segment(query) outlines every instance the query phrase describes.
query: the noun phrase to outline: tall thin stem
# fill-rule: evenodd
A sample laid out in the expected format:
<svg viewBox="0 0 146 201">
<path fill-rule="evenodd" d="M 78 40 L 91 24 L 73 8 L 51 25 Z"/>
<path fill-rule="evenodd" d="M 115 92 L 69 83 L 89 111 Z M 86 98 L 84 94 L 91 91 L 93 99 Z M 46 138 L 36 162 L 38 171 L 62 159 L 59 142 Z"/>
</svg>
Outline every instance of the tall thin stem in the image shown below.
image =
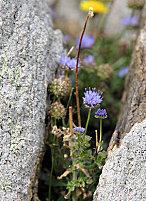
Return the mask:
<svg viewBox="0 0 146 201">
<path fill-rule="evenodd" d="M 69 97 L 66 108 L 68 109 L 68 108 L 70 104 L 73 92 L 74 88 L 72 86 Z"/>
<path fill-rule="evenodd" d="M 98 151 L 96 152 L 99 152 L 101 147 L 102 141 L 102 119 L 100 117 L 100 135 L 99 142 Z"/>
<path fill-rule="evenodd" d="M 81 127 L 81 120 L 80 109 L 79 94 L 78 78 L 78 71 L 79 61 L 81 49 L 82 41 L 86 28 L 88 20 L 89 20 L 90 16 L 88 15 L 85 21 L 85 22 L 82 33 L 80 38 L 78 51 L 77 55 L 76 70 L 75 76 L 76 82 L 75 81 L 76 85 L 76 102 L 77 108 L 78 122 L 78 126 Z"/>
<path fill-rule="evenodd" d="M 102 140 L 102 119 L 100 117 L 100 139 L 99 141 L 101 144 Z"/>
<path fill-rule="evenodd" d="M 96 138 L 96 154 L 98 151 L 98 145 L 99 147 L 98 139 L 98 135 L 97 130 L 95 130 Z"/>
<path fill-rule="evenodd" d="M 72 176 L 73 180 L 73 181 L 77 180 L 77 173 L 75 169 L 73 172 L 73 178 Z M 76 191 L 74 191 L 72 195 L 72 201 L 77 201 L 76 195 Z"/>
<path fill-rule="evenodd" d="M 71 134 L 73 134 L 73 115 L 72 106 L 70 106 L 69 109 L 69 125 Z"/>
<path fill-rule="evenodd" d="M 91 107 L 88 112 L 88 115 L 85 128 L 85 134 L 86 134 L 88 127 L 91 114 Z"/>
<path fill-rule="evenodd" d="M 51 159 L 52 161 L 50 174 L 49 183 L 49 193 L 48 200 L 51 201 L 51 193 L 52 181 L 52 177 L 54 166 L 54 147 L 52 147 L 51 150 Z M 54 137 L 53 144 L 55 140 L 55 134 Z"/>
<path fill-rule="evenodd" d="M 48 200 L 51 201 L 51 192 L 52 182 L 52 178 L 54 166 L 54 146 L 53 148 L 55 140 L 55 136 L 54 134 L 53 141 L 53 145 L 52 143 L 53 146 L 51 148 L 51 163 L 52 161 L 50 174 L 49 183 L 49 191 Z M 54 121 L 54 125 L 58 124 L 57 123 L 55 118 Z"/>
<path fill-rule="evenodd" d="M 69 109 L 69 125 L 71 134 L 73 135 L 73 115 L 72 106 L 70 106 Z M 73 181 L 77 179 L 77 173 L 75 169 L 72 174 L 72 179 Z M 74 191 L 72 195 L 72 201 L 76 201 L 76 192 Z M 72 157 L 72 163 L 74 167 L 74 160 Z M 70 151 L 70 155 L 72 156 L 72 148 Z"/>
</svg>

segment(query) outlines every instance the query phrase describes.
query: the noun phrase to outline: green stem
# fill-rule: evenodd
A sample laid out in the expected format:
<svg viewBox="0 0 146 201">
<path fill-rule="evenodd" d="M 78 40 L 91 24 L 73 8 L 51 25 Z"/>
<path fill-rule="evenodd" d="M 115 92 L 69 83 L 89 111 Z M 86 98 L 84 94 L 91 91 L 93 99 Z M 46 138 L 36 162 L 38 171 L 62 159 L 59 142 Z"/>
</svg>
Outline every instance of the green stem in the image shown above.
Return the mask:
<svg viewBox="0 0 146 201">
<path fill-rule="evenodd" d="M 66 127 L 65 119 L 63 117 L 62 119 L 62 123 L 63 127 Z"/>
<path fill-rule="evenodd" d="M 65 69 L 65 77 L 68 78 L 68 69 Z"/>
<path fill-rule="evenodd" d="M 91 107 L 88 112 L 87 123 L 86 121 L 85 131 L 85 135 L 87 132 L 88 127 L 91 114 Z"/>
<path fill-rule="evenodd" d="M 100 117 L 100 137 L 99 142 L 98 151 L 96 152 L 99 152 L 101 147 L 102 139 L 102 119 Z"/>
<path fill-rule="evenodd" d="M 73 181 L 76 180 L 77 180 L 77 173 L 75 169 L 73 172 Z M 76 201 L 77 200 L 76 197 L 76 192 L 74 191 L 72 195 L 72 201 Z"/>
<path fill-rule="evenodd" d="M 66 108 L 68 109 L 68 108 L 70 104 L 73 92 L 74 88 L 72 86 L 72 89 L 71 89 L 69 97 Z"/>
<path fill-rule="evenodd" d="M 51 147 L 51 159 L 52 161 L 50 174 L 49 185 L 49 190 L 48 201 L 51 201 L 51 193 L 52 179 L 53 172 L 54 166 L 54 147 L 53 147 L 55 140 L 55 136 L 54 134 L 53 143 Z M 56 125 L 56 119 L 54 119 L 54 125 Z"/>
<path fill-rule="evenodd" d="M 54 165 L 54 148 L 51 148 L 52 162 L 50 174 L 49 185 L 49 194 L 48 198 L 49 196 L 48 200 L 51 201 L 51 191 L 52 181 L 52 177 Z"/>
<path fill-rule="evenodd" d="M 101 144 L 102 140 L 102 119 L 100 117 L 100 139 L 99 141 Z"/>
</svg>

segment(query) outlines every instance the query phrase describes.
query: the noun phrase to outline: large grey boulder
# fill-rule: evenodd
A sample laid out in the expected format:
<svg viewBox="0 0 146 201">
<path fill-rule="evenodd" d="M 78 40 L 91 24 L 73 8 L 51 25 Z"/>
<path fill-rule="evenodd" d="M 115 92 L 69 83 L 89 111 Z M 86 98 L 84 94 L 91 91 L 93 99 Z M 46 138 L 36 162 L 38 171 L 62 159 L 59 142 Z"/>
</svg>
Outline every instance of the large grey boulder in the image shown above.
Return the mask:
<svg viewBox="0 0 146 201">
<path fill-rule="evenodd" d="M 123 105 L 115 131 L 112 137 L 108 151 L 109 155 L 100 177 L 99 184 L 96 191 L 94 195 L 94 201 L 146 201 L 146 170 L 145 166 L 146 160 L 146 109 L 146 59 L 145 55 L 146 51 L 146 27 L 141 30 L 133 55 L 132 61 L 126 81 L 125 85 L 125 89 L 122 100 Z"/>
<path fill-rule="evenodd" d="M 104 167 L 103 166 L 102 174 L 100 178 L 98 187 L 94 195 L 94 201 L 146 201 L 146 169 L 145 164 L 146 160 L 144 151 L 146 142 L 146 119 L 140 123 L 136 123 L 128 134 L 124 138 L 121 143 L 120 148 L 115 150 L 108 158 Z"/>
<path fill-rule="evenodd" d="M 39 159 L 44 145 L 45 121 L 46 108 L 47 86 L 51 80 L 57 67 L 57 63 L 63 50 L 62 43 L 62 36 L 60 31 L 53 31 L 48 7 L 47 0 L 1 0 L 0 3 L 0 83 L 0 201 L 30 201 L 33 197 L 33 190 L 37 167 L 39 163 Z"/>
</svg>

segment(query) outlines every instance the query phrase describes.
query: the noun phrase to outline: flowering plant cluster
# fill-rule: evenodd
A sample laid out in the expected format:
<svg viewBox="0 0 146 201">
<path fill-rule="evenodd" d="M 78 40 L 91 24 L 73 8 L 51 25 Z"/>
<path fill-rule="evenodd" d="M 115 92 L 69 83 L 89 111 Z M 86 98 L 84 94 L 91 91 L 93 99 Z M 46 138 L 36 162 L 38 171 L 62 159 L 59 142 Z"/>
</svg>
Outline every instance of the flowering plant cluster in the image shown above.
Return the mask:
<svg viewBox="0 0 146 201">
<path fill-rule="evenodd" d="M 53 80 L 49 87 L 50 92 L 53 100 L 49 108 L 49 114 L 51 117 L 51 131 L 48 142 L 51 150 L 52 160 L 52 164 L 49 179 L 49 196 L 48 194 L 49 201 L 51 200 L 51 191 L 52 187 L 53 175 L 57 170 L 55 163 L 59 164 L 61 162 L 62 170 L 57 177 L 58 182 L 64 181 L 66 187 L 67 193 L 65 190 L 63 194 L 65 199 L 71 199 L 74 201 L 91 197 L 94 190 L 94 183 L 97 178 L 94 174 L 96 168 L 96 172 L 100 172 L 106 156 L 106 152 L 102 149 L 102 125 L 101 121 L 108 116 L 104 108 L 104 112 L 95 111 L 100 106 L 103 101 L 103 94 L 95 88 L 87 88 L 84 90 L 84 94 L 81 101 L 79 97 L 78 69 L 80 66 L 80 53 L 81 49 L 91 48 L 95 42 L 94 36 L 89 36 L 84 34 L 87 22 L 93 15 L 93 11 L 90 7 L 83 30 L 81 37 L 77 39 L 76 44 L 78 48 L 77 58 L 71 58 L 69 54 L 63 54 L 60 59 L 59 64 L 65 71 L 64 75 L 58 77 Z M 92 138 L 88 134 L 88 128 L 91 117 L 91 112 L 94 111 L 94 117 L 100 119 L 99 137 L 96 129 L 95 135 L 96 133 L 96 140 L 94 149 L 91 148 L 91 142 Z M 81 113 L 80 104 L 82 103 L 88 112 L 86 123 L 81 121 Z M 74 70 L 73 71 L 75 79 L 75 86 L 73 86 L 69 76 L 70 70 Z M 89 63 L 93 61 L 95 56 L 90 55 L 84 58 L 84 62 Z M 75 89 L 75 93 L 76 103 L 75 105 L 71 102 L 74 97 L 74 87 Z M 60 158 L 55 158 L 57 157 L 56 152 L 60 152 Z M 68 99 L 66 108 L 64 105 L 64 100 L 66 100 Z M 96 113 L 100 113 L 97 117 Z"/>
<path fill-rule="evenodd" d="M 114 118 L 114 112 L 119 108 L 119 104 L 112 94 L 115 94 L 120 97 L 121 90 L 120 86 L 124 79 L 123 79 L 128 72 L 129 58 L 129 49 L 125 54 L 128 54 L 121 58 L 121 52 L 125 50 L 125 46 L 119 45 L 119 38 L 114 40 L 106 39 L 103 35 L 99 35 L 99 41 L 95 40 L 95 36 L 85 34 L 86 27 L 89 20 L 93 15 L 93 7 L 96 13 L 104 14 L 108 12 L 108 7 L 110 0 L 93 1 L 87 0 L 85 1 L 81 1 L 80 8 L 85 11 L 89 8 L 89 11 L 80 37 L 76 39 L 75 44 L 77 55 L 73 48 L 66 54 L 64 52 L 59 61 L 59 69 L 56 76 L 49 86 L 49 102 L 50 100 L 48 115 L 51 118 L 49 126 L 49 135 L 47 141 L 49 152 L 51 156 L 51 167 L 49 166 L 45 179 L 48 178 L 47 183 L 49 186 L 48 200 L 62 200 L 66 199 L 74 201 L 81 200 L 91 200 L 92 195 L 95 190 L 99 177 L 107 155 L 106 151 L 107 145 L 105 142 L 105 138 L 108 132 L 104 136 L 105 126 L 108 131 L 110 126 L 111 126 L 113 122 L 109 124 L 107 119 L 112 113 L 112 121 Z M 126 28 L 127 26 L 136 27 L 138 22 L 136 17 L 133 16 L 128 19 L 124 18 L 121 22 Z M 71 36 L 65 35 L 64 40 L 69 41 Z M 58 197 L 52 197 L 54 192 Z M 120 51 L 120 56 L 116 53 Z M 93 6 L 88 8 L 89 4 Z"/>
</svg>

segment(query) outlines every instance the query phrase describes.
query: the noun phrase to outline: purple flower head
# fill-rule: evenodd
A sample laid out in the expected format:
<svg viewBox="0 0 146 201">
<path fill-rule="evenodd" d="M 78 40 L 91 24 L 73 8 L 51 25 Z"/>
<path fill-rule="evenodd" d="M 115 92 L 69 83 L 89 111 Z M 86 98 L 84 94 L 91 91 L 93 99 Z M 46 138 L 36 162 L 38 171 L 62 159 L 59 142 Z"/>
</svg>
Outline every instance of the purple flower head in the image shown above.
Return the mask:
<svg viewBox="0 0 146 201">
<path fill-rule="evenodd" d="M 131 16 L 133 17 L 129 16 L 131 17 L 124 17 L 121 21 L 122 24 L 126 26 L 137 26 L 139 22 L 139 17 L 137 16 Z"/>
<path fill-rule="evenodd" d="M 100 118 L 103 119 L 107 118 L 107 113 L 106 109 L 100 109 L 100 108 L 96 111 L 95 116 L 96 118 Z"/>
<path fill-rule="evenodd" d="M 74 58 L 72 59 L 70 59 L 67 63 L 67 65 L 70 70 L 74 70 L 76 67 L 77 60 Z M 80 67 L 80 64 L 78 64 L 78 67 Z"/>
<path fill-rule="evenodd" d="M 85 133 L 85 128 L 81 127 L 75 127 L 74 130 L 75 133 L 81 133 L 81 134 Z"/>
<path fill-rule="evenodd" d="M 70 59 L 67 64 L 68 68 L 72 70 L 76 68 L 76 61 L 77 63 L 76 59 Z"/>
<path fill-rule="evenodd" d="M 84 63 L 88 64 L 92 64 L 94 61 L 94 56 L 93 55 L 89 55 L 85 57 L 84 56 L 84 61 L 83 59 Z"/>
<path fill-rule="evenodd" d="M 74 70 L 76 68 L 76 64 L 77 60 L 75 58 L 71 59 L 71 58 L 65 55 L 62 55 L 62 56 L 59 63 L 61 63 L 59 64 L 67 67 L 71 70 Z M 80 67 L 80 64 L 77 66 Z"/>
<path fill-rule="evenodd" d="M 82 48 L 91 48 L 95 41 L 94 37 L 90 35 L 84 35 L 82 41 L 81 49 Z M 76 42 L 77 48 L 79 45 L 80 38 L 77 38 Z"/>
<path fill-rule="evenodd" d="M 126 67 L 122 67 L 118 72 L 118 74 L 117 72 L 118 77 L 122 78 L 127 74 L 129 70 L 128 66 L 124 66 Z"/>
<path fill-rule="evenodd" d="M 67 55 L 62 55 L 59 62 L 60 65 L 66 66 L 70 60 L 70 57 L 66 56 Z"/>
<path fill-rule="evenodd" d="M 103 98 L 101 92 L 97 92 L 95 88 L 90 89 L 90 87 L 88 91 L 87 88 L 84 93 L 83 102 L 85 105 L 86 106 L 92 108 L 96 106 L 102 102 Z"/>
</svg>

